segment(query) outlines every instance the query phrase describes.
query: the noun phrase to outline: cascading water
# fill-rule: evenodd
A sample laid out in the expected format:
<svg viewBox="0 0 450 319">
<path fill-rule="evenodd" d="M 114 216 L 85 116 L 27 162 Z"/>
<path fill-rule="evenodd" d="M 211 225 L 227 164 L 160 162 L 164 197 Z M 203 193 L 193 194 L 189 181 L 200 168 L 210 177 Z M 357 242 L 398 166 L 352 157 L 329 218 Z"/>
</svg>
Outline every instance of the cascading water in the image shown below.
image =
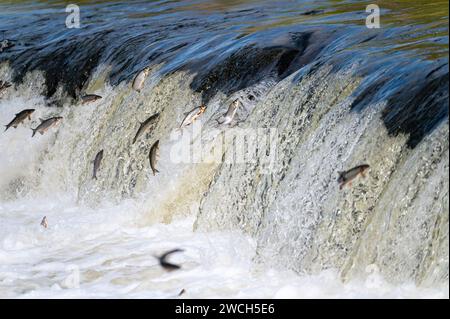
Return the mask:
<svg viewBox="0 0 450 319">
<path fill-rule="evenodd" d="M 415 0 L 401 6 L 382 0 L 381 29 L 369 29 L 365 26 L 366 4 L 356 1 L 315 3 L 308 1 L 281 3 L 245 1 L 141 2 L 99 1 L 81 6 L 81 28 L 66 29 L 65 3 L 50 1 L 0 2 L 0 40 L 11 39 L 15 45 L 0 53 L 0 80 L 14 83 L 0 96 L 0 119 L 5 125 L 22 109 L 35 109 L 31 120 L 0 135 L 0 297 L 175 297 L 182 288 L 188 297 L 448 297 L 449 138 L 448 134 L 448 4 L 444 1 L 431 1 L 426 8 Z M 186 249 L 172 259 L 183 265 L 182 272 L 164 273 L 152 255 L 177 247 Z M 338 172 L 363 164 L 371 165 L 366 177 L 356 179 L 351 186 L 339 189 Z M 31 139 L 32 131 L 44 117 L 63 116 L 61 125 Z M 186 113 L 203 103 L 208 109 L 191 128 L 178 129 Z M 236 98 L 240 103 L 233 125 L 223 126 L 217 122 Z M 159 174 L 153 176 L 148 159 L 150 147 L 160 140 Z M 157 113 L 161 114 L 151 130 L 132 143 L 141 122 Z M 140 93 L 130 87 L 135 75 L 147 65 L 151 71 Z M 94 156 L 103 149 L 105 154 L 96 180 L 92 178 Z M 102 95 L 102 100 L 82 105 L 78 98 L 87 93 Z M 45 215 L 50 226 L 45 229 L 38 224 Z M 188 155 L 182 153 L 183 144 L 190 146 Z"/>
</svg>

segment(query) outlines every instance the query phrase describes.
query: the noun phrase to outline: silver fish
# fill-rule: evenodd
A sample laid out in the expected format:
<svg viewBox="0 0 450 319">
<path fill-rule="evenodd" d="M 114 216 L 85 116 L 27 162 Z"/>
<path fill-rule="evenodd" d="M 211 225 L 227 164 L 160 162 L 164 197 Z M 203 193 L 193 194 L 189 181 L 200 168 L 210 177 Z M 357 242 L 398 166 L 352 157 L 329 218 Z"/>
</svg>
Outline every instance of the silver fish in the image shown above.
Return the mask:
<svg viewBox="0 0 450 319">
<path fill-rule="evenodd" d="M 81 98 L 82 102 L 82 104 L 85 104 L 97 101 L 97 100 L 102 99 L 102 96 L 97 95 L 93 94 L 90 94 L 86 95 Z"/>
<path fill-rule="evenodd" d="M 240 105 L 240 101 L 237 99 L 231 103 L 226 114 L 224 114 L 222 118 L 218 120 L 218 123 L 221 124 L 225 125 L 230 124 L 233 120 L 238 109 Z"/>
<path fill-rule="evenodd" d="M 351 187 L 352 182 L 356 177 L 360 175 L 365 178 L 365 174 L 366 172 L 370 167 L 370 166 L 366 164 L 365 164 L 353 168 L 347 171 L 343 172 L 339 172 L 338 184 L 339 182 L 340 184 L 340 189 L 343 189 L 348 183 Z"/>
<path fill-rule="evenodd" d="M 55 117 L 44 120 L 45 119 L 39 119 L 41 120 L 41 124 L 36 128 L 31 130 L 33 131 L 32 137 L 38 132 L 42 135 L 48 130 L 62 121 L 63 117 Z"/>
<path fill-rule="evenodd" d="M 40 224 L 42 227 L 47 228 L 48 228 L 48 223 L 47 218 L 48 217 L 44 216 Z"/>
<path fill-rule="evenodd" d="M 11 127 L 17 128 L 19 124 L 20 124 L 28 118 L 30 121 L 31 119 L 31 114 L 36 110 L 32 109 L 28 109 L 21 111 L 22 112 L 16 114 L 14 119 L 8 124 L 6 126 L 5 132 L 6 131 Z"/>
<path fill-rule="evenodd" d="M 139 92 L 142 90 L 144 83 L 150 72 L 150 68 L 148 67 L 146 67 L 137 74 L 133 81 L 132 88 L 138 92 Z"/>
<path fill-rule="evenodd" d="M 102 150 L 97 153 L 97 154 L 94 161 L 93 178 L 97 180 L 97 172 L 100 167 L 103 157 L 104 151 Z"/>
<path fill-rule="evenodd" d="M 195 108 L 189 112 L 187 113 L 180 126 L 180 130 L 182 128 L 190 125 L 200 117 L 206 110 L 206 106 L 202 105 L 200 106 Z"/>
<path fill-rule="evenodd" d="M 140 126 L 133 140 L 132 144 L 134 144 L 139 137 L 141 135 L 147 131 L 157 120 L 158 119 L 160 114 L 158 113 L 156 113 L 148 118 L 148 119 L 141 123 L 140 122 Z"/>
<path fill-rule="evenodd" d="M 156 165 L 159 158 L 159 140 L 152 145 L 152 146 L 149 153 L 149 159 L 151 168 L 154 176 L 160 172 L 156 169 Z"/>
</svg>

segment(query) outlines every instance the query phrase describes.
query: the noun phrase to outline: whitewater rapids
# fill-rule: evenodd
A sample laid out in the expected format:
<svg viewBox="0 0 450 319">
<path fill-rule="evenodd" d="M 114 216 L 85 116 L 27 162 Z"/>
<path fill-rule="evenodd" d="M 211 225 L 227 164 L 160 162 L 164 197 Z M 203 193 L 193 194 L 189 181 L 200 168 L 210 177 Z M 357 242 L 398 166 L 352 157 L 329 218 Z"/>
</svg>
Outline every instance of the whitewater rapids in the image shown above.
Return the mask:
<svg viewBox="0 0 450 319">
<path fill-rule="evenodd" d="M 270 1 L 167 1 L 149 2 L 93 1 L 82 6 L 82 28 L 66 29 L 64 7 L 53 1 L 26 1 L 0 5 L 0 31 L 15 44 L 0 54 L 0 80 L 14 84 L 0 96 L 0 123 L 5 125 L 22 109 L 36 108 L 31 120 L 0 134 L 0 298 L 176 298 L 183 288 L 182 298 L 448 298 L 449 240 L 448 3 L 434 0 L 425 6 L 411 0 L 396 6 L 384 1 L 382 29 L 368 29 L 364 24 L 366 16 L 358 1 L 325 1 L 324 9 L 315 2 L 296 0 L 288 8 Z M 217 155 L 218 162 L 177 157 L 177 130 L 186 113 L 202 104 L 207 105 L 196 126 L 183 130 L 192 137 L 188 144 L 206 146 L 204 156 Z M 339 190 L 338 173 L 363 164 L 371 165 L 366 178 L 356 179 L 352 187 Z M 154 256 L 178 247 L 185 251 L 171 256 L 172 261 L 183 266 L 180 271 L 165 273 Z M 220 130 L 217 121 L 237 98 L 243 104 L 236 114 L 236 122 Z M 62 115 L 63 121 L 43 135 L 30 136 L 40 119 Z M 161 114 L 152 130 L 131 144 L 140 123 L 157 112 Z M 160 140 L 159 174 L 153 177 L 148 160 L 149 148 Z M 225 139 L 227 133 L 232 132 L 264 132 L 259 141 Z M 140 93 L 131 88 L 133 77 L 146 66 L 150 71 Z M 93 161 L 99 150 L 105 150 L 97 181 L 92 179 Z M 97 94 L 104 98 L 86 105 L 78 102 L 83 94 Z M 39 225 L 45 215 L 49 224 L 47 230 Z M 248 160 L 238 161 L 238 150 L 243 151 Z"/>
<path fill-rule="evenodd" d="M 384 279 L 376 265 L 368 265 L 362 275 L 344 283 L 338 269 L 329 269 L 313 274 L 301 274 L 282 268 L 275 268 L 256 262 L 257 240 L 239 231 L 193 231 L 199 209 L 197 203 L 175 209 L 179 213 L 168 219 L 166 214 L 149 214 L 149 208 L 153 203 L 146 193 L 118 202 L 105 199 L 95 203 L 81 204 L 75 192 L 61 191 L 71 185 L 65 165 L 66 157 L 57 158 L 45 151 L 58 136 L 65 136 L 65 131 L 70 125 L 63 126 L 35 139 L 30 139 L 29 123 L 0 136 L 0 146 L 3 151 L 0 166 L 3 186 L 11 187 L 6 179 L 29 174 L 33 176 L 43 169 L 48 171 L 41 177 L 48 187 L 25 177 L 17 188 L 27 190 L 21 199 L 5 200 L 0 205 L 0 297 L 5 298 L 267 298 L 448 298 L 448 286 L 419 287 L 412 281 L 394 285 Z M 37 114 L 49 112 L 42 98 L 30 92 L 29 100 L 14 95 L 0 102 L 0 121 L 7 122 L 12 110 L 20 110 L 23 104 L 37 106 Z M 171 260 L 182 265 L 182 271 L 167 273 L 161 269 L 154 256 L 176 247 L 184 248 L 185 252 L 173 256 Z M 36 165 L 43 153 L 46 159 L 52 162 L 41 168 Z M 43 216 L 47 216 L 49 226 L 46 230 L 39 224 Z M 81 117 L 90 117 L 89 113 L 81 112 Z M 63 154 L 70 151 L 65 148 L 57 152 Z M 182 289 L 186 290 L 185 295 L 177 296 Z M 28 191 L 24 180 L 32 185 Z M 148 193 L 154 191 L 150 184 Z"/>
<path fill-rule="evenodd" d="M 448 298 L 448 291 L 445 287 L 419 288 L 412 282 L 399 285 L 392 285 L 385 281 L 375 267 L 368 267 L 366 278 L 342 284 L 337 271 L 327 270 L 315 275 L 299 275 L 291 271 L 255 266 L 252 260 L 255 252 L 255 241 L 239 232 L 192 232 L 193 218 L 183 218 L 168 224 L 160 223 L 145 227 L 137 227 L 135 223 L 141 209 L 135 201 L 128 201 L 118 206 L 105 205 L 100 209 L 92 210 L 63 202 L 24 201 L 0 205 L 0 215 L 2 219 L 0 261 L 0 296 L 4 298 Z M 153 255 L 180 246 L 186 250 L 183 254 L 174 255 L 171 260 L 184 265 L 180 272 L 168 273 L 162 271 Z M 49 228 L 44 230 L 38 223 L 44 213 L 48 216 Z M 177 297 L 182 289 L 187 290 L 184 295 Z M 24 207 L 34 207 L 30 211 Z"/>
</svg>

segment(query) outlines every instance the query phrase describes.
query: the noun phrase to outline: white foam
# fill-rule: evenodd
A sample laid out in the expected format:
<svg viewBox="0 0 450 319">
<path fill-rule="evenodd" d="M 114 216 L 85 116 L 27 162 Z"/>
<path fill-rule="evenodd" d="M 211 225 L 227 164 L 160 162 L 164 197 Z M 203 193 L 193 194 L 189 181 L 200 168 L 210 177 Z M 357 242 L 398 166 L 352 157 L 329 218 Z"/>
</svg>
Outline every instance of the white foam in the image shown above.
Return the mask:
<svg viewBox="0 0 450 319">
<path fill-rule="evenodd" d="M 37 298 L 79 298 L 83 297 L 154 298 L 173 298 L 183 289 L 187 290 L 182 298 L 448 298 L 448 287 L 437 287 L 433 289 L 419 288 L 412 284 L 394 286 L 388 283 L 375 271 L 365 280 L 343 283 L 335 271 L 325 271 L 317 275 L 301 276 L 289 271 L 256 267 L 253 263 L 255 244 L 252 239 L 239 233 L 227 232 L 196 233 L 192 231 L 193 218 L 177 220 L 167 225 L 161 223 L 139 228 L 136 222 L 140 219 L 138 202 L 126 201 L 117 206 L 105 205 L 95 210 L 71 205 L 70 201 L 57 203 L 27 199 L 1 205 L 0 211 L 0 297 Z M 172 256 L 170 260 L 184 267 L 178 272 L 167 273 L 160 268 L 154 255 L 176 247 L 183 248 L 184 252 Z M 48 217 L 49 229 L 44 229 L 39 224 L 43 214 Z M 75 281 L 79 277 L 79 286 Z"/>
</svg>

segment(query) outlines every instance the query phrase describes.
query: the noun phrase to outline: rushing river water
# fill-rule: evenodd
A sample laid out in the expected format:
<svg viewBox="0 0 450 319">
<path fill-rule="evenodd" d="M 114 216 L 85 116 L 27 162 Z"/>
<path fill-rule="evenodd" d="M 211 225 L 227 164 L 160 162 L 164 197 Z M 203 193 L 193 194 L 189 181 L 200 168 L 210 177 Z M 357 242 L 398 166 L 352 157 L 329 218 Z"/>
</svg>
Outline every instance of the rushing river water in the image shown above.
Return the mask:
<svg viewBox="0 0 450 319">
<path fill-rule="evenodd" d="M 0 297 L 77 297 L 176 298 L 183 288 L 187 292 L 180 298 L 283 298 L 448 297 L 449 202 L 448 79 L 448 1 L 379 1 L 381 28 L 366 28 L 366 1 L 112 1 L 76 1 L 80 9 L 80 28 L 66 28 L 68 1 L 0 1 L 0 41 L 7 39 L 14 45 L 0 51 L 0 81 L 12 82 L 0 95 L 0 121 L 6 125 L 23 109 L 36 109 L 30 119 L 0 135 Z M 341 190 L 338 184 L 339 172 L 363 164 L 371 165 L 367 174 Z M 165 273 L 154 256 L 174 248 L 185 249 L 171 258 L 182 270 Z M 191 128 L 178 129 L 185 113 L 202 104 L 207 108 Z M 51 116 L 63 116 L 61 124 L 32 138 L 32 129 Z M 154 176 L 149 163 L 150 148 L 160 140 L 159 172 Z M 240 106 L 231 125 L 219 125 L 220 119 L 235 99 Z M 131 143 L 141 123 L 155 113 L 160 115 L 151 129 Z M 132 88 L 133 78 L 147 66 L 150 73 L 139 93 Z M 96 179 L 92 179 L 94 158 L 101 149 L 105 151 Z M 87 93 L 103 96 L 97 101 L 82 105 L 79 98 Z M 179 156 L 180 145 L 188 145 L 193 154 Z M 46 215 L 48 228 L 39 225 Z"/>
</svg>

